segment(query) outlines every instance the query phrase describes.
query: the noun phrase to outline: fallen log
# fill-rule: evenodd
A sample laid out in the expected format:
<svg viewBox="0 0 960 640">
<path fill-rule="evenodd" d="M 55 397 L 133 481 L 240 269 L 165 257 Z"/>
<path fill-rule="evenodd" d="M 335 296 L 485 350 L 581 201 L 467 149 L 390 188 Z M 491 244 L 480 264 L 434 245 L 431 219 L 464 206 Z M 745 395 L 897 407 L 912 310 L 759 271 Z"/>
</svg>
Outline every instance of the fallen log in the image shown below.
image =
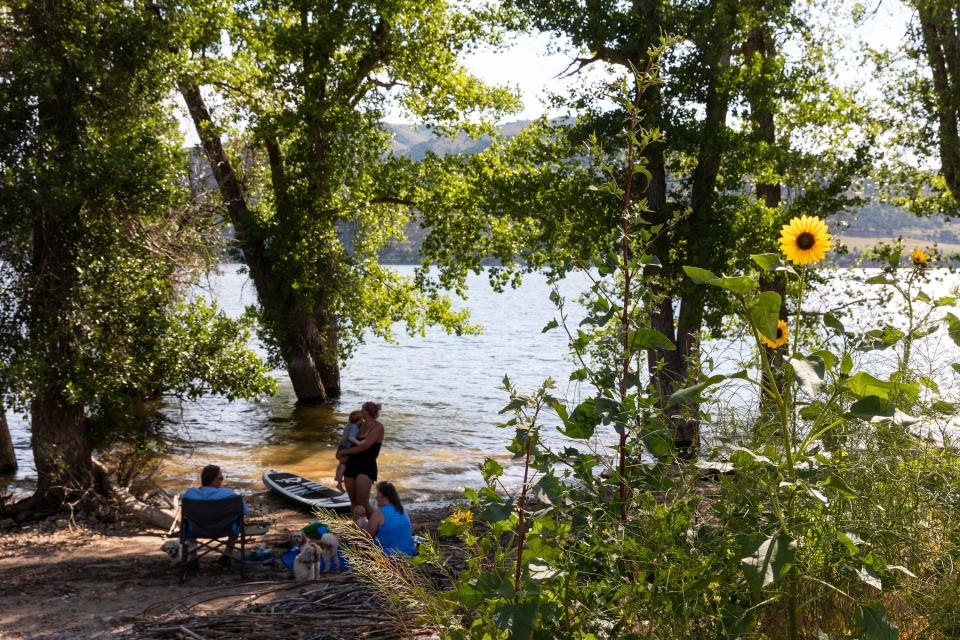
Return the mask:
<svg viewBox="0 0 960 640">
<path fill-rule="evenodd" d="M 160 529 L 171 530 L 175 521 L 175 516 L 173 512 L 149 505 L 139 500 L 123 487 L 118 486 L 113 483 L 109 470 L 104 464 L 93 458 L 93 467 L 101 476 L 100 481 L 109 494 L 115 498 L 118 505 L 126 514 L 146 524 Z"/>
</svg>

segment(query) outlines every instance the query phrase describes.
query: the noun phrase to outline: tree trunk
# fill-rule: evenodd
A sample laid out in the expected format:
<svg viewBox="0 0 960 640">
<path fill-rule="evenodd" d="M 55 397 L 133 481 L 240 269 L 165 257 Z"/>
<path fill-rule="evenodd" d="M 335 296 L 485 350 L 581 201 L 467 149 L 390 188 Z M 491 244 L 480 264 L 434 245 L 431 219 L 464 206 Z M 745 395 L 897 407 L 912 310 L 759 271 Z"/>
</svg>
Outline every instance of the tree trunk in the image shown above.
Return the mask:
<svg viewBox="0 0 960 640">
<path fill-rule="evenodd" d="M 936 113 L 939 131 L 939 145 L 943 177 L 954 199 L 960 202 L 960 7 L 951 8 L 944 0 L 920 0 L 914 3 L 918 11 L 924 47 L 933 80 Z"/>
<path fill-rule="evenodd" d="M 70 378 L 60 367 L 70 368 L 76 357 L 76 328 L 71 324 L 69 306 L 77 285 L 77 269 L 73 239 L 84 232 L 80 221 L 84 196 L 72 192 L 73 185 L 45 184 L 39 190 L 47 195 L 42 204 L 31 210 L 31 240 L 29 321 L 28 336 L 33 356 L 40 361 L 41 377 L 31 404 L 31 441 L 37 474 L 37 491 L 24 510 L 60 507 L 64 503 L 90 500 L 96 491 L 91 461 L 92 445 L 87 428 L 83 405 L 71 401 L 64 392 Z M 69 70 L 73 63 L 65 55 L 63 63 L 66 68 L 55 75 L 56 93 L 38 104 L 38 121 L 41 129 L 53 142 L 45 161 L 70 163 L 79 141 L 80 118 L 75 109 L 81 101 L 76 96 L 83 90 Z"/>
<path fill-rule="evenodd" d="M 763 75 L 747 90 L 746 95 L 750 108 L 753 138 L 772 151 L 776 143 L 776 134 L 774 114 L 774 94 L 775 88 L 770 80 Z M 765 24 L 759 24 L 749 31 L 743 47 L 744 56 L 749 62 L 749 58 L 756 55 L 761 57 L 761 74 L 767 73 L 768 63 L 776 54 L 776 44 L 770 28 Z M 760 275 L 760 291 L 772 291 L 778 294 L 783 302 L 780 308 L 780 319 L 787 321 L 787 309 L 785 304 L 787 283 L 786 278 L 783 274 L 772 275 L 765 272 Z M 766 207 L 777 210 L 782 199 L 782 187 L 780 183 L 766 183 L 758 182 L 755 190 L 757 199 L 763 201 Z M 784 362 L 784 349 L 774 349 L 764 346 L 768 360 L 774 372 L 781 370 Z M 761 395 L 761 408 L 767 406 L 772 400 L 765 395 Z M 780 376 L 778 380 L 768 381 L 782 390 L 784 380 Z"/>
<path fill-rule="evenodd" d="M 14 448 L 6 417 L 4 410 L 0 406 L 0 475 L 6 475 L 13 474 L 18 467 Z"/>
<path fill-rule="evenodd" d="M 295 313 L 296 308 L 317 308 L 317 300 L 297 300 L 289 283 L 275 269 L 264 238 L 254 215 L 250 210 L 241 183 L 223 146 L 214 123 L 197 84 L 183 80 L 178 87 L 186 103 L 236 233 L 236 237 L 258 296 L 267 327 L 277 342 L 298 400 L 302 402 L 321 402 L 340 394 L 340 379 L 335 318 L 324 318 L 323 310 Z M 275 190 L 282 190 L 283 168 L 279 147 L 269 138 L 266 142 Z M 282 193 L 277 193 L 278 201 L 282 199 Z"/>
<path fill-rule="evenodd" d="M 68 500 L 74 500 L 92 497 L 94 478 L 91 456 L 93 448 L 87 430 L 83 408 L 70 402 L 52 385 L 34 399 L 31 405 L 31 437 L 38 480 L 37 495 L 41 504 L 56 505 Z"/>
</svg>

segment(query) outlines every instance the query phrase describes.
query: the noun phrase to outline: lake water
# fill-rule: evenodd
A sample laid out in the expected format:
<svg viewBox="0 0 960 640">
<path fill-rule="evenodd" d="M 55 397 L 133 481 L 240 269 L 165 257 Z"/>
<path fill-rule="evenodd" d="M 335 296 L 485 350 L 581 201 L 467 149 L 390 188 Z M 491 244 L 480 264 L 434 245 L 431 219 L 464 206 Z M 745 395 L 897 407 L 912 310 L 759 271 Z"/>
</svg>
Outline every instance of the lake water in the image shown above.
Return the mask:
<svg viewBox="0 0 960 640">
<path fill-rule="evenodd" d="M 561 331 L 540 332 L 556 311 L 549 299 L 550 287 L 542 275 L 529 275 L 520 288 L 497 294 L 489 287 L 485 274 L 469 278 L 470 298 L 465 304 L 471 309 L 473 321 L 485 327 L 482 335 L 457 337 L 430 329 L 425 337 L 410 337 L 400 331 L 395 345 L 376 339 L 361 346 L 342 372 L 343 397 L 327 406 L 297 406 L 291 384 L 283 371 L 274 372 L 280 385 L 277 395 L 258 402 L 207 397 L 195 402 L 170 403 L 165 411 L 177 436 L 164 469 L 162 483 L 173 490 L 192 484 L 204 464 L 215 463 L 225 468 L 228 484 L 261 489 L 260 475 L 265 468 L 287 469 L 313 479 L 332 481 L 336 466 L 335 453 L 347 414 L 369 399 L 381 403 L 386 436 L 379 462 L 381 479 L 393 480 L 415 502 L 456 497 L 463 487 L 480 483 L 477 466 L 486 456 L 510 457 L 504 449 L 512 433 L 496 427 L 508 396 L 500 387 L 505 373 L 521 391 L 534 388 L 551 375 L 564 391 L 572 366 L 564 357 L 567 342 Z M 221 274 L 211 277 L 205 286 L 229 314 L 237 315 L 256 299 L 252 285 L 235 265 L 222 265 Z M 8 415 L 20 466 L 15 482 L 26 489 L 33 471 L 27 426 L 22 417 Z M 573 298 L 590 284 L 583 274 L 560 282 L 561 293 Z M 414 267 L 398 266 L 399 271 L 412 274 Z"/>
<path fill-rule="evenodd" d="M 558 382 L 557 393 L 574 402 L 586 391 L 566 382 L 573 366 L 567 358 L 566 336 L 559 330 L 542 333 L 543 326 L 557 314 L 549 298 L 550 286 L 542 275 L 528 275 L 520 288 L 497 294 L 490 289 L 485 275 L 471 276 L 468 305 L 475 321 L 485 328 L 483 335 L 456 337 L 433 329 L 424 337 L 409 337 L 399 332 L 397 345 L 375 340 L 361 346 L 342 372 L 344 396 L 327 406 L 297 406 L 291 385 L 283 372 L 275 372 L 280 387 L 276 396 L 255 402 L 208 397 L 195 402 L 171 403 L 164 409 L 175 437 L 160 479 L 172 491 L 193 484 L 204 464 L 215 463 L 225 468 L 228 484 L 251 490 L 261 490 L 260 474 L 269 468 L 289 470 L 314 479 L 332 482 L 336 461 L 334 455 L 347 414 L 368 399 L 382 403 L 386 438 L 380 458 L 380 478 L 394 481 L 409 501 L 426 502 L 456 498 L 464 487 L 482 483 L 477 467 L 489 455 L 506 462 L 511 458 L 504 448 L 513 433 L 496 427 L 508 395 L 500 388 L 505 373 L 521 391 L 532 390 L 549 376 Z M 209 278 L 208 291 L 229 314 L 236 315 L 255 300 L 252 286 L 235 265 L 224 265 L 220 274 Z M 27 426 L 23 418 L 10 415 L 12 434 L 21 466 L 14 485 L 28 490 L 33 471 Z M 958 354 L 941 333 L 930 338 L 928 373 L 949 387 L 955 374 L 945 363 Z M 736 371 L 748 353 L 737 340 L 707 342 L 704 350 L 719 371 Z M 833 305 L 845 297 L 844 284 L 854 272 L 838 271 L 810 304 Z M 561 293 L 569 300 L 590 286 L 588 276 L 576 273 L 559 284 Z M 959 279 L 944 271 L 941 282 L 927 289 L 934 295 L 946 293 Z M 859 317 L 859 323 L 878 323 L 887 307 L 875 304 Z M 889 351 L 872 354 L 870 366 L 881 371 L 888 366 Z M 731 387 L 725 402 L 736 405 L 737 387 Z M 545 431 L 554 441 L 562 439 L 551 426 Z M 397 267 L 401 272 L 412 273 L 413 267 Z M 596 442 L 592 444 L 602 450 L 606 442 Z"/>
</svg>

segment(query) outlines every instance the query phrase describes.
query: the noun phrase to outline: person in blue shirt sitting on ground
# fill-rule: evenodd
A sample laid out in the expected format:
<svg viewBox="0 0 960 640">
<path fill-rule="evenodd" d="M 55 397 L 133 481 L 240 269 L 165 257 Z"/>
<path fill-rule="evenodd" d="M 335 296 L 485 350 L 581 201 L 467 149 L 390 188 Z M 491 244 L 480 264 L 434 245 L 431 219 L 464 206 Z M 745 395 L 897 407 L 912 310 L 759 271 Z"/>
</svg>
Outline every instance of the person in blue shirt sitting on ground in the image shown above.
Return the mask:
<svg viewBox="0 0 960 640">
<path fill-rule="evenodd" d="M 403 507 L 396 489 L 392 483 L 385 481 L 381 481 L 376 484 L 376 500 L 379 507 L 371 516 L 367 525 L 367 530 L 386 555 L 391 556 L 405 555 L 409 556 L 418 555 L 413 537 L 412 525 L 408 514 Z"/>
<path fill-rule="evenodd" d="M 211 464 L 206 466 L 202 469 L 200 478 L 201 482 L 201 487 L 191 487 L 184 492 L 183 499 L 205 501 L 215 501 L 240 495 L 232 490 L 222 487 L 224 476 L 219 466 Z M 222 555 L 219 561 L 221 565 L 229 565 L 231 561 L 230 555 L 236 542 L 237 536 L 233 535 L 228 538 L 226 546 L 226 554 Z M 244 502 L 243 507 L 244 514 L 248 513 L 248 507 Z M 239 530 L 234 524 L 234 534 L 239 534 Z"/>
</svg>

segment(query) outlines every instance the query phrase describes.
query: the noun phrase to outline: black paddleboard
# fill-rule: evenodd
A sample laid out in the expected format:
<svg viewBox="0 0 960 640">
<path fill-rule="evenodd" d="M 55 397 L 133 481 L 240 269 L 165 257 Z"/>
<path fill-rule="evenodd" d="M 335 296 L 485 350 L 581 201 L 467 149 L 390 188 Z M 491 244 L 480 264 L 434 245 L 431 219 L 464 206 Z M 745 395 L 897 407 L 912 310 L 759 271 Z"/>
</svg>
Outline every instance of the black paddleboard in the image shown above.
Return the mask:
<svg viewBox="0 0 960 640">
<path fill-rule="evenodd" d="M 288 500 L 310 509 L 320 507 L 343 513 L 349 513 L 352 508 L 347 494 L 292 473 L 274 470 L 264 471 L 262 478 L 265 485 Z"/>
</svg>

